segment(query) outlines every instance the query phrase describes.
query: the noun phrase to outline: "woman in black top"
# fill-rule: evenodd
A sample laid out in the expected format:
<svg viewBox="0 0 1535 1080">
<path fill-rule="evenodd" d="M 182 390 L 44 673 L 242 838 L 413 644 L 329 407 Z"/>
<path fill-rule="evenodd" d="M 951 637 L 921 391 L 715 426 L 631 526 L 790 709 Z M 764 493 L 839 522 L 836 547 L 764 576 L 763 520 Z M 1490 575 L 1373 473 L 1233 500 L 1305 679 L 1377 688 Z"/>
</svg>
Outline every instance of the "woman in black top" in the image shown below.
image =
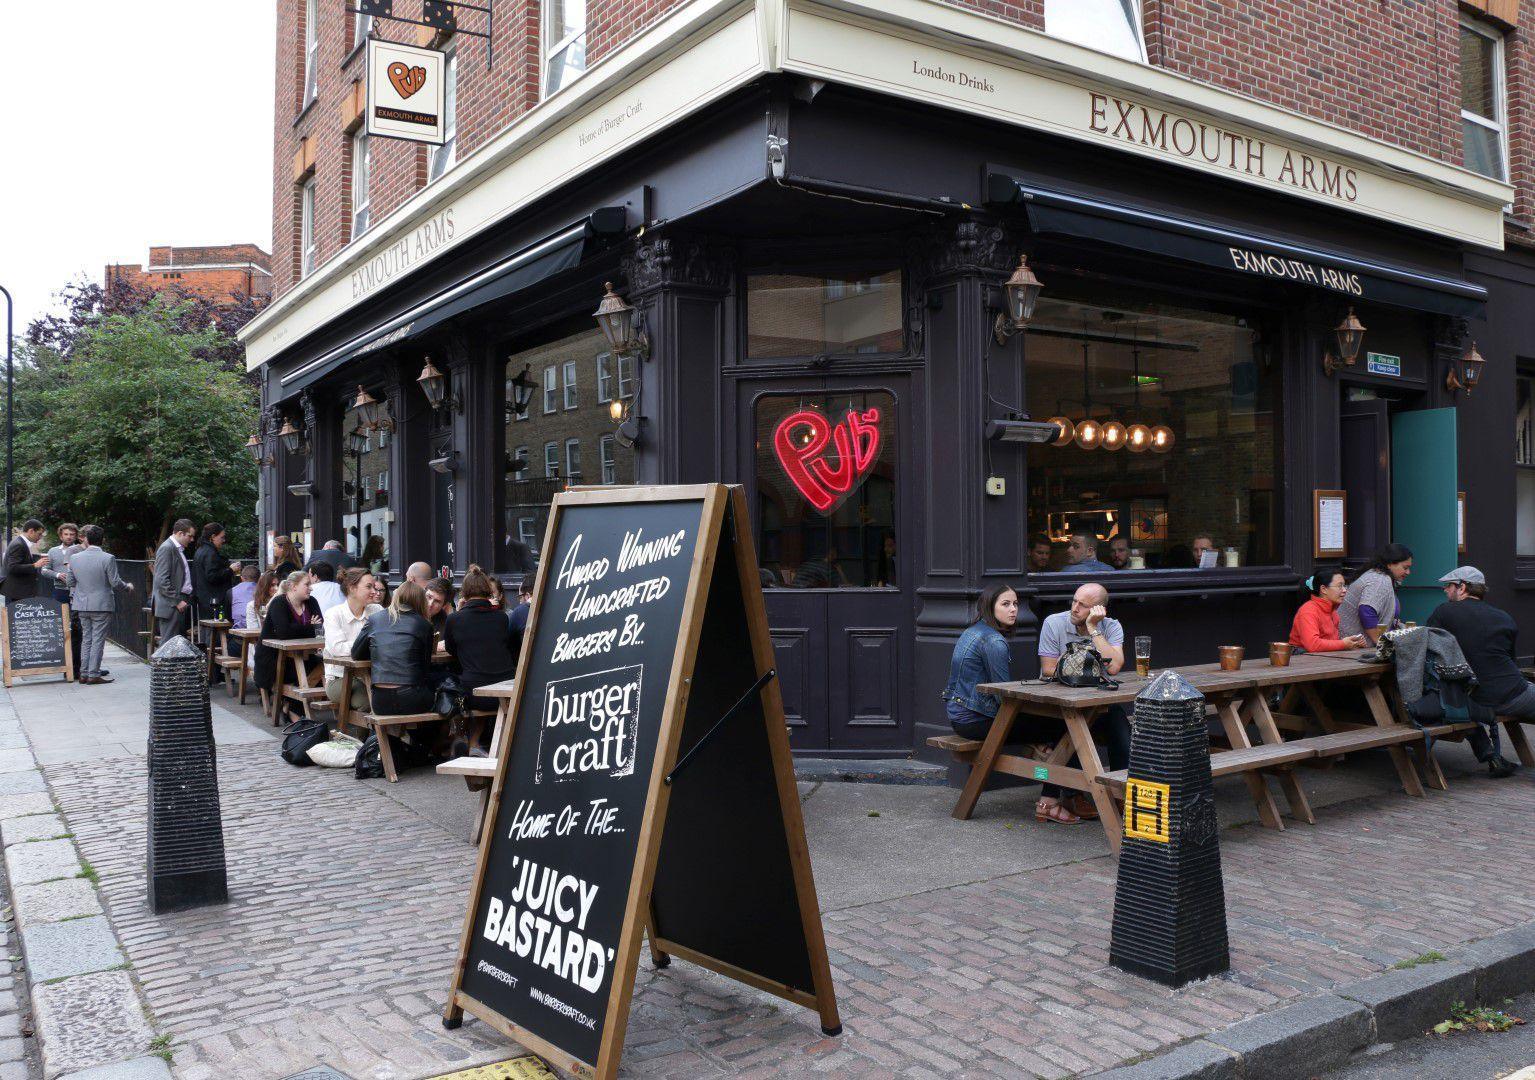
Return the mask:
<svg viewBox="0 0 1535 1080">
<path fill-rule="evenodd" d="M 477 565 L 471 565 L 463 580 L 460 591 L 460 608 L 447 617 L 444 635 L 446 651 L 455 658 L 461 669 L 460 682 L 469 691 L 514 677 L 517 660 L 511 628 L 505 613 L 491 602 L 495 592 L 492 579 Z M 473 710 L 495 711 L 497 703 L 494 699 L 470 696 L 466 704 Z M 478 746 L 484 721 L 477 717 L 468 727 L 467 746 Z"/>
<path fill-rule="evenodd" d="M 290 538 L 283 536 L 274 538 L 273 549 L 273 564 L 271 569 L 279 579 L 284 579 L 301 568 L 299 564 L 296 549 Z"/>
<path fill-rule="evenodd" d="M 320 636 L 323 630 L 323 619 L 318 604 L 310 595 L 310 575 L 297 570 L 283 580 L 276 595 L 272 599 L 261 622 L 262 639 L 298 640 Z M 256 686 L 271 693 L 274 688 L 278 651 L 259 644 L 256 648 L 254 674 Z M 294 656 L 294 663 L 303 662 L 311 673 L 320 664 L 319 655 L 311 654 L 301 660 Z"/>
<path fill-rule="evenodd" d="M 433 712 L 436 685 L 431 666 L 435 645 L 433 632 L 425 614 L 425 597 L 421 587 L 407 578 L 394 592 L 388 608 L 370 615 L 354 641 L 351 654 L 354 659 L 371 661 L 372 703 L 375 713 L 391 715 Z"/>
</svg>

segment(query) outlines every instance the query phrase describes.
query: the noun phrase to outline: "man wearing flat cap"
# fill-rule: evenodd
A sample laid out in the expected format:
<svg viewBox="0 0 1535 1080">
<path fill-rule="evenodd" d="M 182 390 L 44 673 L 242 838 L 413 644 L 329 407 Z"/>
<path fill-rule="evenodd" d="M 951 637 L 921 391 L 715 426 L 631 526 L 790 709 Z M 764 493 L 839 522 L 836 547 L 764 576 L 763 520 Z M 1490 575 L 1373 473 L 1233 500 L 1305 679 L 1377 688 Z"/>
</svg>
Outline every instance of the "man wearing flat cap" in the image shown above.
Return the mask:
<svg viewBox="0 0 1535 1080">
<path fill-rule="evenodd" d="M 1450 571 L 1439 580 L 1447 599 L 1428 617 L 1427 626 L 1442 628 L 1454 636 L 1478 680 L 1471 698 L 1500 716 L 1535 721 L 1535 689 L 1520 672 L 1515 649 L 1518 625 L 1508 613 L 1486 601 L 1487 588 L 1484 574 L 1473 566 L 1463 566 Z"/>
</svg>

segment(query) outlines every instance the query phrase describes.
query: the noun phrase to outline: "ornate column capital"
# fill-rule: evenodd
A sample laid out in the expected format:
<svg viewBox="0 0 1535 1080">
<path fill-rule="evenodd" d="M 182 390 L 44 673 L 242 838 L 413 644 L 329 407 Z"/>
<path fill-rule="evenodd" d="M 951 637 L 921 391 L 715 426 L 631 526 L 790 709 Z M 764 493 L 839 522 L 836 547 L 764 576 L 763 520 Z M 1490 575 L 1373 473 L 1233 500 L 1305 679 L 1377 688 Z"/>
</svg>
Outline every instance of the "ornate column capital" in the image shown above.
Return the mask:
<svg viewBox="0 0 1535 1080">
<path fill-rule="evenodd" d="M 631 253 L 623 258 L 622 267 L 632 296 L 642 296 L 667 287 L 685 287 L 723 291 L 729 288 L 736 264 L 736 250 L 728 240 L 709 237 L 659 236 L 636 243 Z"/>
<path fill-rule="evenodd" d="M 931 234 L 925 246 L 925 258 L 928 272 L 933 278 L 961 274 L 981 274 L 1003 276 L 1010 272 L 1017 259 L 1018 245 L 1001 224 L 974 220 L 964 220 Z"/>
</svg>

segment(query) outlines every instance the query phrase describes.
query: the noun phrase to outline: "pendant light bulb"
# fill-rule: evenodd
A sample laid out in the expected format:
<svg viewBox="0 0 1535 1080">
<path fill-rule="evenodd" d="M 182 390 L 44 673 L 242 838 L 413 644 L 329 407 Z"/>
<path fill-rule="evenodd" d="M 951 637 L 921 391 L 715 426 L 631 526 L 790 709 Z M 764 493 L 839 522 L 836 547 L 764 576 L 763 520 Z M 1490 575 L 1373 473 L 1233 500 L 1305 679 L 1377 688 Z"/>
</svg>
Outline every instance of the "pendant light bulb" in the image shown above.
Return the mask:
<svg viewBox="0 0 1535 1080">
<path fill-rule="evenodd" d="M 1103 427 L 1093 418 L 1088 418 L 1076 425 L 1075 434 L 1075 442 L 1078 447 L 1085 450 L 1092 450 L 1097 448 L 1102 441 Z"/>
<path fill-rule="evenodd" d="M 1075 437 L 1075 426 L 1071 420 L 1064 416 L 1059 416 L 1050 417 L 1048 422 L 1057 426 L 1059 434 L 1050 444 L 1059 447 L 1070 445 Z"/>
<path fill-rule="evenodd" d="M 1151 428 L 1138 422 L 1127 427 L 1125 443 L 1128 449 L 1134 453 L 1143 453 L 1151 446 Z"/>
<path fill-rule="evenodd" d="M 1103 425 L 1101 442 L 1102 448 L 1108 451 L 1116 451 L 1126 445 L 1127 439 L 1127 430 L 1123 424 L 1117 420 L 1111 420 Z"/>
<path fill-rule="evenodd" d="M 1159 425 L 1151 430 L 1151 450 L 1156 453 L 1167 453 L 1172 449 L 1176 440 L 1174 434 L 1170 428 L 1164 425 Z"/>
</svg>

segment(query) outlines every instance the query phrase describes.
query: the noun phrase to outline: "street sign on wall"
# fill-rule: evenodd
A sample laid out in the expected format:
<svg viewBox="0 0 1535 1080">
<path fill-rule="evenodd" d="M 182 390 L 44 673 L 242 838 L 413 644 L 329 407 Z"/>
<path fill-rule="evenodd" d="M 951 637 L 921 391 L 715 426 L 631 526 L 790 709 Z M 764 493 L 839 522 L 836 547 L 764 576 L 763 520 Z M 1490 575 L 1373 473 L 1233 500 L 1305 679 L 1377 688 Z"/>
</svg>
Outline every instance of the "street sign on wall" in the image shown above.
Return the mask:
<svg viewBox="0 0 1535 1080">
<path fill-rule="evenodd" d="M 369 135 L 440 145 L 445 141 L 445 54 L 441 51 L 372 38 L 367 41 L 367 77 L 366 130 Z"/>
</svg>

